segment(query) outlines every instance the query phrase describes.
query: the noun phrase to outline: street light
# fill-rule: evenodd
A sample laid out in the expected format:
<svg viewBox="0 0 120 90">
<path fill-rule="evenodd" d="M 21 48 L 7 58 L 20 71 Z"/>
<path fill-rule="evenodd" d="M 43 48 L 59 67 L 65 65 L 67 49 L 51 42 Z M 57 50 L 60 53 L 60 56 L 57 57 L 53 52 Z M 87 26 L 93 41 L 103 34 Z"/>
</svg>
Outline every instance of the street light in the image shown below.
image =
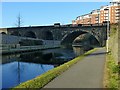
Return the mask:
<svg viewBox="0 0 120 90">
<path fill-rule="evenodd" d="M 107 40 L 106 41 L 107 53 L 109 52 L 108 46 L 109 44 L 108 45 L 109 42 L 108 41 L 110 37 L 109 36 L 109 23 L 110 25 L 109 20 L 109 9 L 106 8 L 103 10 L 108 11 L 108 15 L 107 26 Z"/>
</svg>

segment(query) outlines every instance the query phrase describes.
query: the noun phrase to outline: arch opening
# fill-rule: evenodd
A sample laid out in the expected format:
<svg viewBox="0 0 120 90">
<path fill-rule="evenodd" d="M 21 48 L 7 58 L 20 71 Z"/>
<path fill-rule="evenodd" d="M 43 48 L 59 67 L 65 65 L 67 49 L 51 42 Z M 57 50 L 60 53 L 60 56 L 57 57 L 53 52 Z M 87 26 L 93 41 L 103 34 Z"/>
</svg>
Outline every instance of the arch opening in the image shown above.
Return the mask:
<svg viewBox="0 0 120 90">
<path fill-rule="evenodd" d="M 84 34 L 86 38 L 87 37 L 86 39 L 90 41 L 90 43 L 94 44 L 98 44 L 100 47 L 100 43 L 98 39 L 99 38 L 97 38 L 88 32 L 82 31 L 75 31 L 73 32 L 72 32 L 68 34 L 66 34 L 63 38 L 61 42 L 61 45 L 67 45 L 65 44 L 69 45 L 67 44 L 72 45 L 74 43 L 83 43 L 83 40 L 82 42 L 79 40 L 77 40 L 75 41 L 76 38 L 80 36 L 82 37 L 82 34 L 84 37 Z"/>
<path fill-rule="evenodd" d="M 87 32 L 79 31 L 75 31 L 73 32 L 72 32 L 68 34 L 65 35 L 62 39 L 61 43 L 62 45 L 67 44 L 67 43 L 72 44 L 72 43 L 76 37 L 77 37 L 82 34 L 86 33 Z"/>
<path fill-rule="evenodd" d="M 24 35 L 25 37 L 36 38 L 36 34 L 34 32 L 30 31 L 26 32 Z"/>
<path fill-rule="evenodd" d="M 6 34 L 6 32 L 1 32 L 1 34 Z"/>
<path fill-rule="evenodd" d="M 42 39 L 45 40 L 53 40 L 53 36 L 52 32 L 48 31 L 43 31 L 42 34 Z"/>
<path fill-rule="evenodd" d="M 13 32 L 9 35 L 20 36 L 22 35 L 18 32 L 20 31 L 15 31 Z"/>
<path fill-rule="evenodd" d="M 78 44 L 83 46 L 90 47 L 91 48 L 96 46 L 100 46 L 100 45 L 99 41 L 95 38 L 96 37 L 88 33 L 84 33 L 86 34 L 82 34 L 75 38 L 72 44 Z"/>
</svg>

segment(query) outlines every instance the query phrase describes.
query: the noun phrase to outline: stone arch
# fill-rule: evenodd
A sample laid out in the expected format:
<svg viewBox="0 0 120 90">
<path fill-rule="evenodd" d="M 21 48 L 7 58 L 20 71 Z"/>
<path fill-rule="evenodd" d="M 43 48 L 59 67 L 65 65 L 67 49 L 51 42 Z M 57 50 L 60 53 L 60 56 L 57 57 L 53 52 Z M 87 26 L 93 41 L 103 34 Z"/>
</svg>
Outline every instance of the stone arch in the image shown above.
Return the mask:
<svg viewBox="0 0 120 90">
<path fill-rule="evenodd" d="M 44 40 L 53 40 L 54 36 L 53 38 L 53 33 L 51 31 L 47 30 L 42 32 L 42 37 L 40 37 Z"/>
<path fill-rule="evenodd" d="M 18 32 L 20 31 L 14 31 L 9 35 L 20 36 L 22 35 Z"/>
<path fill-rule="evenodd" d="M 37 38 L 35 33 L 32 31 L 29 31 L 25 32 L 24 36 L 27 37 L 33 38 Z"/>
<path fill-rule="evenodd" d="M 6 32 L 1 32 L 1 34 L 6 34 Z"/>
<path fill-rule="evenodd" d="M 76 38 L 80 35 L 87 33 L 88 33 L 95 37 L 95 38 L 99 43 L 100 45 L 100 42 L 98 38 L 91 33 L 85 31 L 79 30 L 80 31 L 75 31 L 68 33 L 62 38 L 61 43 L 62 45 L 67 44 L 72 44 L 72 43 L 75 39 Z"/>
</svg>

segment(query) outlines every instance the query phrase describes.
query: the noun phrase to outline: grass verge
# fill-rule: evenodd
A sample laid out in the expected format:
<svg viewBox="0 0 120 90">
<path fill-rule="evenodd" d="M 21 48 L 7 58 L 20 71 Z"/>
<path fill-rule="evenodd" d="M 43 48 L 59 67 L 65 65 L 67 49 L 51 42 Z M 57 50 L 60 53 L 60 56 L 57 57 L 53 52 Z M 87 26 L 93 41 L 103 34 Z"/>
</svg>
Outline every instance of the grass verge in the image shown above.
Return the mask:
<svg viewBox="0 0 120 90">
<path fill-rule="evenodd" d="M 60 66 L 48 71 L 48 72 L 45 73 L 33 79 L 20 84 L 17 86 L 11 89 L 14 90 L 17 88 L 41 88 L 45 86 L 47 84 L 52 80 L 58 76 L 65 71 L 74 64 L 78 62 L 80 60 L 81 60 L 86 56 L 97 50 L 98 49 L 93 49 L 89 51 L 85 53 L 85 54 L 78 57 L 62 65 L 60 65 Z"/>
<path fill-rule="evenodd" d="M 104 87 L 107 88 L 111 88 L 113 90 L 119 90 L 119 84 L 118 86 L 119 80 L 119 76 L 118 78 L 119 73 L 119 69 L 120 69 L 118 65 L 115 61 L 115 60 L 110 52 L 108 55 L 107 53 L 106 61 L 105 70 L 104 83 Z"/>
</svg>

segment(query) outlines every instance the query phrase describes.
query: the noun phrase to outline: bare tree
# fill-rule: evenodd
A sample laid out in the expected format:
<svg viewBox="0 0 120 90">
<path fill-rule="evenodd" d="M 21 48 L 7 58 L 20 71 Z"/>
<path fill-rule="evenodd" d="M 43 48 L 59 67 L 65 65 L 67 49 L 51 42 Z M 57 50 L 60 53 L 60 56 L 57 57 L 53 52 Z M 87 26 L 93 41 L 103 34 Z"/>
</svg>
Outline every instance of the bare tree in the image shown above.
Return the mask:
<svg viewBox="0 0 120 90">
<path fill-rule="evenodd" d="M 20 13 L 19 14 L 17 17 L 16 23 L 14 24 L 18 27 L 21 27 L 23 22 L 22 19 L 22 17 Z"/>
</svg>

